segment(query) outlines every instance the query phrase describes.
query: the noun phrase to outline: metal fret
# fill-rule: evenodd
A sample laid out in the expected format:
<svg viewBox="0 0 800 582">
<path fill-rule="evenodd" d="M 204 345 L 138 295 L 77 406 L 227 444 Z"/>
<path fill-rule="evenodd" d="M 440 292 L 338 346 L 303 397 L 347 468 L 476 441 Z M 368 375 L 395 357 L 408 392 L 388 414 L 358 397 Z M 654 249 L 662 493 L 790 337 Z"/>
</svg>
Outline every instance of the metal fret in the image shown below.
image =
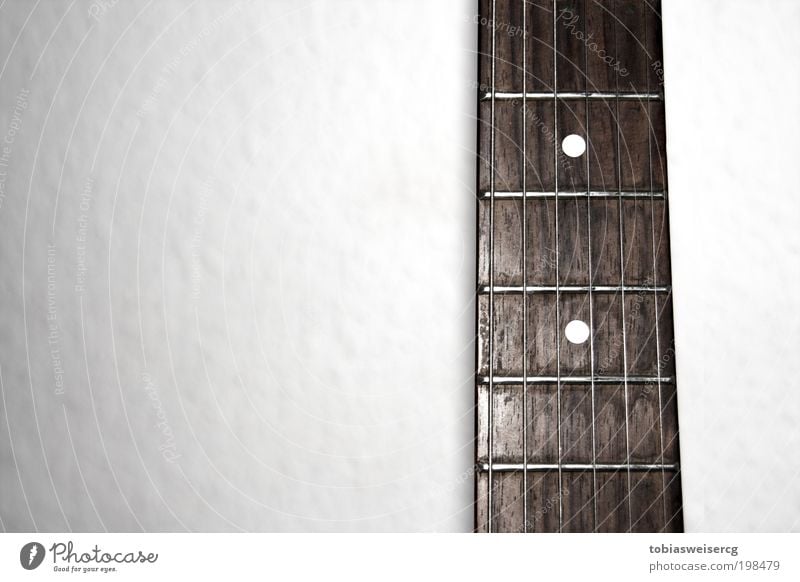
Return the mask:
<svg viewBox="0 0 800 582">
<path fill-rule="evenodd" d="M 525 287 L 519 286 L 495 286 L 492 288 L 487 285 L 479 287 L 479 293 L 486 294 L 490 292 L 506 294 L 537 293 L 552 293 L 558 291 L 562 293 L 578 293 L 585 292 L 614 293 L 620 292 L 624 290 L 627 293 L 667 293 L 671 292 L 671 286 L 637 286 L 633 285 L 617 286 L 592 285 L 590 286 L 552 286 L 530 285 Z"/>
<path fill-rule="evenodd" d="M 562 375 L 560 376 L 529 376 L 525 378 L 512 376 L 495 376 L 491 377 L 492 384 L 522 384 L 524 380 L 528 384 L 555 384 L 560 377 L 561 383 L 576 384 L 591 384 L 593 380 L 597 384 L 621 384 L 627 379 L 627 383 L 640 384 L 659 383 L 674 383 L 674 377 L 656 376 L 567 376 Z M 488 384 L 490 380 L 490 376 L 478 376 L 477 381 L 481 384 Z"/>
<path fill-rule="evenodd" d="M 630 100 L 663 100 L 663 95 L 659 93 L 626 93 L 604 92 L 562 92 L 560 91 L 556 94 L 552 92 L 530 92 L 526 93 L 518 92 L 495 92 L 494 96 L 496 100 L 545 100 L 557 98 L 564 99 L 615 100 L 613 99 Z M 487 101 L 491 100 L 491 92 L 486 92 L 481 95 L 481 101 Z"/>
<path fill-rule="evenodd" d="M 552 191 L 502 192 L 495 191 L 494 194 L 495 199 L 536 199 L 543 198 L 547 199 L 551 198 L 555 199 L 568 198 L 597 198 L 601 199 L 605 198 L 612 199 L 624 198 L 641 199 L 666 199 L 666 192 L 649 192 L 627 191 L 594 191 L 586 192 L 585 190 L 572 192 L 566 191 L 560 191 L 556 193 Z M 491 199 L 491 192 L 484 192 L 480 195 L 482 199 Z"/>
<path fill-rule="evenodd" d="M 655 463 L 651 464 L 633 463 L 621 463 L 615 464 L 603 463 L 599 464 L 583 463 L 564 463 L 558 464 L 536 463 L 491 463 L 491 469 L 496 472 L 533 471 L 541 472 L 558 470 L 560 466 L 562 471 L 586 471 L 590 470 L 603 471 L 655 471 L 669 471 L 676 472 L 680 470 L 679 464 L 667 464 Z M 482 472 L 487 472 L 489 468 L 489 463 L 479 463 L 477 469 Z"/>
</svg>

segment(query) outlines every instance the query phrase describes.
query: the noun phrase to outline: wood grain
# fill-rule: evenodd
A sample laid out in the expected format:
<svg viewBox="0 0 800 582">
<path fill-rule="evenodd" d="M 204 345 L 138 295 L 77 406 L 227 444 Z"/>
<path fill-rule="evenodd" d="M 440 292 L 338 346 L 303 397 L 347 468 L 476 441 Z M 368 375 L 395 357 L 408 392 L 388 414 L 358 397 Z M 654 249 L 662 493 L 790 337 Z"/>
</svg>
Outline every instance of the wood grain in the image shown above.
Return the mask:
<svg viewBox="0 0 800 582">
<path fill-rule="evenodd" d="M 476 443 L 476 464 L 545 465 L 547 470 L 479 470 L 476 475 L 475 531 L 515 532 L 590 531 L 682 531 L 680 472 L 670 469 L 644 469 L 653 465 L 678 467 L 679 453 L 672 310 L 664 104 L 663 99 L 618 99 L 617 93 L 662 93 L 660 3 L 631 0 L 483 0 L 479 1 L 478 220 Z M 606 98 L 485 99 L 487 93 L 553 92 L 606 92 Z M 586 322 L 591 328 L 590 340 L 578 345 L 567 340 L 563 329 L 572 319 Z M 560 151 L 561 140 L 572 133 L 585 138 L 587 151 L 572 159 Z M 585 470 L 584 464 L 640 468 Z M 544 382 L 524 383 L 522 377 L 548 377 Z M 503 377 L 518 378 L 510 383 L 495 383 Z M 526 287 L 549 288 L 523 292 Z"/>
</svg>

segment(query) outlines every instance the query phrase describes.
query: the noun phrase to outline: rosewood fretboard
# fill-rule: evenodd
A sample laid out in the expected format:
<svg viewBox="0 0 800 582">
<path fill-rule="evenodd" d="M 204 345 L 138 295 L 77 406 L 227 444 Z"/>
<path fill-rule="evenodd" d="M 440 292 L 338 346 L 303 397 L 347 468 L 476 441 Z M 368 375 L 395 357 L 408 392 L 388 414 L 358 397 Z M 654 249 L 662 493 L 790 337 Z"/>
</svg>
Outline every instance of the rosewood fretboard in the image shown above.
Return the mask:
<svg viewBox="0 0 800 582">
<path fill-rule="evenodd" d="M 605 1 L 481 0 L 479 17 L 478 300 L 477 361 L 476 532 L 682 531 L 668 226 L 663 85 L 662 81 L 660 1 L 628 0 Z"/>
</svg>

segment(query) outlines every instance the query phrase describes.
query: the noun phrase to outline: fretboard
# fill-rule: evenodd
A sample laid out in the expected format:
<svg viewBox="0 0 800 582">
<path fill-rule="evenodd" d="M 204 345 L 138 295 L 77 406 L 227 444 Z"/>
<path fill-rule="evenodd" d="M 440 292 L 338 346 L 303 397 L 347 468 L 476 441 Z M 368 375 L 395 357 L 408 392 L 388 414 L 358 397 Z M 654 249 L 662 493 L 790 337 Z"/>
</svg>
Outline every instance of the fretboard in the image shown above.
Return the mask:
<svg viewBox="0 0 800 582">
<path fill-rule="evenodd" d="M 479 13 L 478 200 L 477 426 L 475 527 L 478 532 L 682 532 L 681 499 L 668 226 L 660 2 L 632 0 L 481 0 Z"/>
</svg>

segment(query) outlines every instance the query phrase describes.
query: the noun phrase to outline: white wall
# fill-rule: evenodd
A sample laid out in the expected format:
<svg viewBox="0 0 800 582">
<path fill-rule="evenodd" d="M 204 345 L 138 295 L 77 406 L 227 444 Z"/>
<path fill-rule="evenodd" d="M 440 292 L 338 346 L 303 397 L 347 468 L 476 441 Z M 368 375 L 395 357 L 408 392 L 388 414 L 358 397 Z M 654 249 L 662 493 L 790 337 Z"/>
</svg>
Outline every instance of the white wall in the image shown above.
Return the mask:
<svg viewBox="0 0 800 582">
<path fill-rule="evenodd" d="M 689 2 L 664 1 L 664 16 L 671 226 L 684 496 L 687 529 L 707 531 L 800 531 L 800 316 L 797 290 L 800 285 L 800 145 L 800 74 L 796 56 L 800 53 L 800 4 L 792 0 L 709 0 Z"/>
<path fill-rule="evenodd" d="M 472 500 L 474 217 L 474 6 L 472 1 L 120 1 L 93 19 L 88 3 L 7 1 L 0 6 L 0 140 L 13 130 L 0 207 L 0 521 L 5 530 L 469 530 Z M 791 1 L 671 2 L 665 8 L 671 202 L 686 520 L 689 530 L 799 529 L 797 362 L 800 330 L 792 289 L 798 284 L 797 116 L 797 9 Z"/>
<path fill-rule="evenodd" d="M 476 28 L 468 19 L 468 2 L 286 2 L 120 2 L 93 20 L 86 2 L 5 2 L 1 19 L 3 130 L 11 123 L 16 92 L 28 89 L 21 130 L 15 139 L 1 213 L 3 413 L 0 417 L 0 516 L 6 529 L 144 530 L 464 530 L 471 527 L 472 408 L 474 245 L 474 90 L 471 86 Z M 63 390 L 56 384 L 53 349 L 63 366 Z M 48 288 L 48 244 L 54 244 L 52 289 Z M 56 325 L 54 344 L 49 342 L 48 324 Z"/>
</svg>

